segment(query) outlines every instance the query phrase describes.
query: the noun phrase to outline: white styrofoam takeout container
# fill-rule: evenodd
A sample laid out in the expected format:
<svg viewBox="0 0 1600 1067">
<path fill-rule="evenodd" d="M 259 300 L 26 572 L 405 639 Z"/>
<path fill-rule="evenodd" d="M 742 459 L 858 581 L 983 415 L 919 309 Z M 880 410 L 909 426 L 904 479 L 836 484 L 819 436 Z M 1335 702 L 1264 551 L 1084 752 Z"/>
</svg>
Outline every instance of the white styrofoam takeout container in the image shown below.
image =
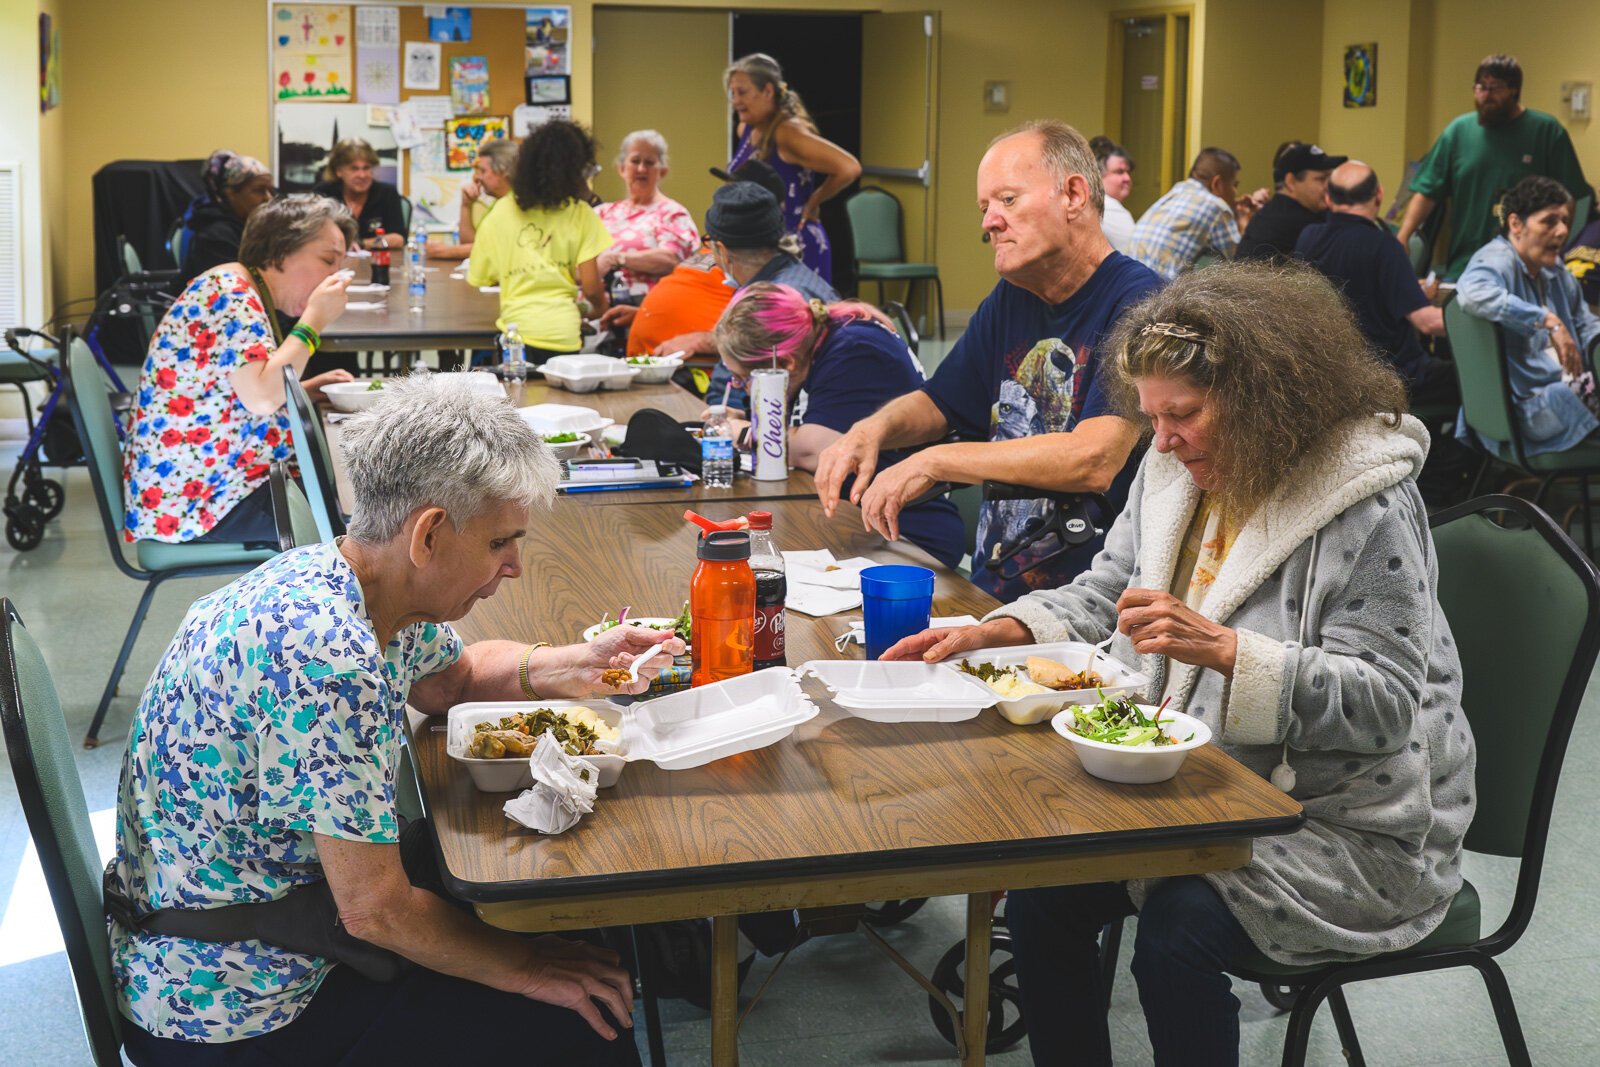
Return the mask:
<svg viewBox="0 0 1600 1067">
<path fill-rule="evenodd" d="M 790 735 L 796 727 L 819 714 L 816 705 L 802 692 L 796 671 L 786 667 L 775 667 L 634 704 L 623 722 L 620 750 L 630 760 L 649 760 L 666 770 L 689 769 L 740 753 L 766 747 Z"/>
<path fill-rule="evenodd" d="M 584 393 L 599 389 L 618 390 L 628 388 L 641 369 L 627 364 L 624 360 L 600 355 L 565 355 L 551 358 L 538 368 L 550 383 L 573 392 Z"/>
<path fill-rule="evenodd" d="M 544 707 L 557 711 L 572 707 L 588 707 L 609 725 L 621 729 L 624 716 L 621 706 L 602 699 L 562 699 L 533 702 L 527 701 L 471 702 L 453 706 L 447 714 L 447 755 L 466 766 L 477 788 L 484 792 L 508 792 L 525 790 L 534 785 L 528 758 L 476 759 L 466 756 L 468 744 L 477 724 L 488 721 L 496 721 L 517 712 L 530 712 Z M 617 742 L 618 752 L 579 757 L 596 769 L 599 788 L 609 788 L 617 783 L 626 761 Z"/>
<path fill-rule="evenodd" d="M 1095 646 L 1079 642 L 1056 642 L 1052 643 L 977 650 L 951 658 L 944 665 L 962 676 L 977 679 L 959 670 L 959 662 L 964 659 L 973 664 L 987 663 L 1002 667 L 1016 666 L 1022 674 L 1023 664 L 1030 655 L 1056 660 L 1075 670 L 1080 670 L 1087 665 Z M 1001 700 L 998 693 L 990 689 L 998 700 L 998 712 L 1013 724 L 1031 725 L 1043 722 L 1070 705 L 1096 702 L 1100 697 L 1095 689 L 1059 691 Z M 1109 657 L 1103 650 L 1096 655 L 1094 669 L 1106 683 L 1099 690 L 1108 696 L 1121 697 L 1139 694 L 1150 684 L 1147 676 Z"/>
<path fill-rule="evenodd" d="M 583 449 L 589 446 L 593 439 L 588 433 L 579 433 L 576 440 L 565 442 L 553 442 L 546 440 L 545 445 L 558 460 L 574 459 L 578 458 Z"/>
<path fill-rule="evenodd" d="M 473 392 L 505 397 L 505 389 L 495 374 L 485 371 L 456 371 L 454 372 L 431 372 L 436 380 L 465 388 Z"/>
<path fill-rule="evenodd" d="M 537 433 L 543 435 L 571 432 L 592 434 L 612 425 L 613 420 L 600 414 L 592 408 L 570 405 L 546 403 L 519 408 L 516 413 Z"/>
<path fill-rule="evenodd" d="M 1161 713 L 1160 727 L 1169 736 L 1180 740 L 1177 744 L 1155 748 L 1121 746 L 1090 740 L 1079 735 L 1072 729 L 1073 715 L 1069 708 L 1058 713 L 1051 720 L 1052 728 L 1072 743 L 1074 750 L 1086 772 L 1103 780 L 1126 784 L 1150 784 L 1166 781 L 1175 776 L 1190 752 L 1209 743 L 1212 731 L 1204 722 L 1184 713 L 1168 711 Z M 1140 704 L 1140 708 L 1147 715 L 1154 717 L 1158 710 L 1156 706 Z"/>
<path fill-rule="evenodd" d="M 976 678 L 932 664 L 915 661 L 810 660 L 800 670 L 816 677 L 829 689 L 834 703 L 854 716 L 876 722 L 954 722 L 972 718 L 998 701 L 998 694 Z"/>
<path fill-rule="evenodd" d="M 375 404 L 384 394 L 384 390 L 370 388 L 373 381 L 383 379 L 358 379 L 350 382 L 332 383 L 323 386 L 322 391 L 335 409 L 340 412 L 351 413 L 366 410 Z"/>
<path fill-rule="evenodd" d="M 627 364 L 637 372 L 635 380 L 638 384 L 661 384 L 670 380 L 674 372 L 683 365 L 683 359 L 674 357 L 646 357 L 652 359 L 649 364 Z"/>
</svg>

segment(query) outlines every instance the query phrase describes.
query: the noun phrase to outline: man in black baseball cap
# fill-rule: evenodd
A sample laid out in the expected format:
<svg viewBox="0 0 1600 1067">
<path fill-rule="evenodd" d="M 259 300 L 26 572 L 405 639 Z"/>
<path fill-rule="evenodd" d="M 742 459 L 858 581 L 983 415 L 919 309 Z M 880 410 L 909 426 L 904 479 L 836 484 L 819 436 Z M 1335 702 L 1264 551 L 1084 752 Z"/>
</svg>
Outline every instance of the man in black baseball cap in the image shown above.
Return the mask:
<svg viewBox="0 0 1600 1067">
<path fill-rule="evenodd" d="M 1274 182 L 1278 191 L 1253 217 L 1242 238 L 1235 259 L 1286 259 L 1292 256 L 1301 231 L 1308 226 L 1326 220 L 1325 197 L 1329 175 L 1335 168 L 1346 162 L 1348 157 L 1329 155 L 1317 144 L 1291 141 L 1282 146 L 1274 162 Z"/>
</svg>

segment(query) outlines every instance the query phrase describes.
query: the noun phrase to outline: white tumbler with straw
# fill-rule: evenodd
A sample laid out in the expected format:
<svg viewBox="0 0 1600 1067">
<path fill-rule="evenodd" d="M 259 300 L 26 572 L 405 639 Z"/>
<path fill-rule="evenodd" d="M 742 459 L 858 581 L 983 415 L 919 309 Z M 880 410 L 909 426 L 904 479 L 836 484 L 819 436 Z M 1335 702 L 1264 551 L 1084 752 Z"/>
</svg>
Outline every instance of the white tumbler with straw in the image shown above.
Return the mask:
<svg viewBox="0 0 1600 1067">
<path fill-rule="evenodd" d="M 753 478 L 763 481 L 782 481 L 788 478 L 787 421 L 787 398 L 789 374 L 785 369 L 766 368 L 753 370 L 749 376 L 749 391 L 752 421 L 750 441 L 753 452 Z"/>
</svg>

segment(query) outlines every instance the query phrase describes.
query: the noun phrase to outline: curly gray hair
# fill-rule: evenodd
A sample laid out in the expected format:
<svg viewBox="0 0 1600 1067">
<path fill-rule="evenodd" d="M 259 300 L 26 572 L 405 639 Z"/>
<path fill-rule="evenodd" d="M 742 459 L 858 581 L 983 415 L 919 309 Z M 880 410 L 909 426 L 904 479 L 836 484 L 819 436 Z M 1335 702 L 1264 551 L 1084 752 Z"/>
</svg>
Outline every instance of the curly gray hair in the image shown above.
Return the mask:
<svg viewBox="0 0 1600 1067">
<path fill-rule="evenodd" d="M 472 392 L 437 375 L 417 375 L 387 382 L 381 398 L 372 408 L 346 422 L 341 439 L 356 505 L 347 536 L 356 541 L 373 545 L 391 540 L 419 507 L 441 507 L 458 531 L 479 514 L 504 503 L 548 507 L 556 489 L 560 471 L 552 452 L 504 399 Z"/>
<path fill-rule="evenodd" d="M 669 165 L 667 140 L 656 129 L 639 129 L 631 132 L 620 141 L 615 163 L 619 166 L 625 162 L 633 143 L 642 142 L 654 149 L 663 168 Z"/>
</svg>

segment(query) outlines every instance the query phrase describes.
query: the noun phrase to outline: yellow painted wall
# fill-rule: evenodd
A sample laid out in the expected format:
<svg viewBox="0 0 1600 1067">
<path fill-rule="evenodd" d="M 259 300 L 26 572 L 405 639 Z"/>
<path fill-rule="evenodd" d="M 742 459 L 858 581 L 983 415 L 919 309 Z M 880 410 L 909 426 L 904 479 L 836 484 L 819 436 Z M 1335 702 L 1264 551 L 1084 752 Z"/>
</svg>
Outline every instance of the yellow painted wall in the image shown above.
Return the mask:
<svg viewBox="0 0 1600 1067">
<path fill-rule="evenodd" d="M 43 179 L 39 152 L 41 123 L 38 87 L 38 7 L 32 3 L 0 3 L 0 161 L 21 164 L 20 189 L 23 224 L 22 235 L 23 272 L 22 314 L 26 325 L 40 325 L 52 295 L 43 287 L 29 284 L 29 277 L 47 277 L 43 261 L 44 233 L 41 221 L 41 187 Z"/>
<path fill-rule="evenodd" d="M 1405 169 L 1407 124 L 1411 111 L 1412 6 L 1404 0 L 1339 0 L 1323 5 L 1321 81 L 1323 88 L 1318 141 L 1327 152 L 1359 158 L 1376 169 L 1389 196 L 1397 192 Z M 1345 46 L 1373 42 L 1378 44 L 1378 86 L 1376 107 L 1344 108 L 1342 90 Z"/>
</svg>

